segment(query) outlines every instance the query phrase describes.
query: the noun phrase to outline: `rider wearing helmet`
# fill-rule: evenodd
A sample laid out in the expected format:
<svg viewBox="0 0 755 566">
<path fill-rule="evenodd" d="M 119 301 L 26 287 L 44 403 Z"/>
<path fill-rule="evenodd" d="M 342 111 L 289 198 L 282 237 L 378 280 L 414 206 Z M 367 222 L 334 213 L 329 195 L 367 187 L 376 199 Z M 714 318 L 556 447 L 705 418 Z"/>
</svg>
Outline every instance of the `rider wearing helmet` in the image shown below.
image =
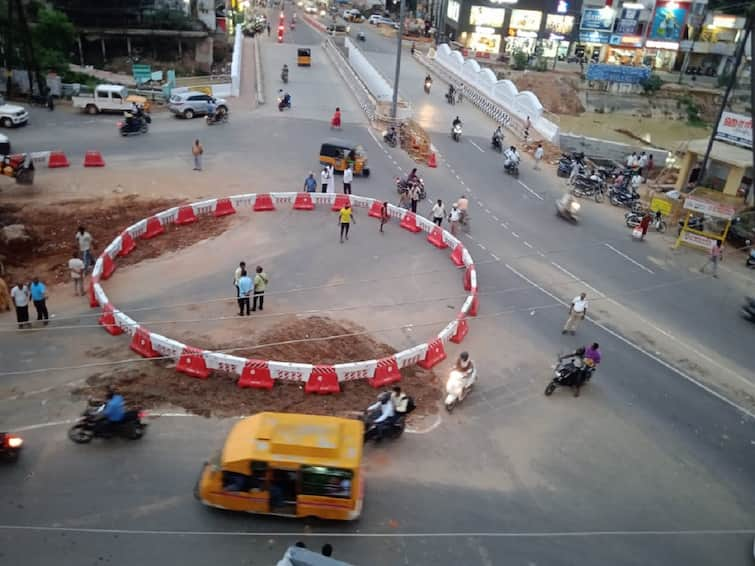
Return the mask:
<svg viewBox="0 0 755 566">
<path fill-rule="evenodd" d="M 375 424 L 385 423 L 395 416 L 395 409 L 391 399 L 391 394 L 388 392 L 384 392 L 378 395 L 378 401 L 367 408 L 368 412 L 380 410 L 380 415 L 372 421 Z"/>
</svg>

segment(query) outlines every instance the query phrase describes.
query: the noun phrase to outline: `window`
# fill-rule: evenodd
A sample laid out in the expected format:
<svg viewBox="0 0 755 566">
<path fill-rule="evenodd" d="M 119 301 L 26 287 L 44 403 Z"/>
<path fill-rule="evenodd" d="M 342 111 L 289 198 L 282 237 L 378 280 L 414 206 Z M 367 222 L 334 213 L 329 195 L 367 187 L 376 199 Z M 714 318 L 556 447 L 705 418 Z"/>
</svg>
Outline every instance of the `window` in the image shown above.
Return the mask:
<svg viewBox="0 0 755 566">
<path fill-rule="evenodd" d="M 304 466 L 301 468 L 302 474 L 302 479 L 301 494 L 342 498 L 347 499 L 351 497 L 351 492 L 353 476 L 353 471 L 347 470 L 314 466 Z"/>
<path fill-rule="evenodd" d="M 115 100 L 119 101 L 122 100 L 121 94 L 117 92 L 113 92 L 111 93 L 111 97 L 115 102 Z"/>
<path fill-rule="evenodd" d="M 222 474 L 222 478 L 223 490 L 229 492 L 244 492 L 249 490 L 250 476 L 233 472 L 224 471 Z"/>
</svg>

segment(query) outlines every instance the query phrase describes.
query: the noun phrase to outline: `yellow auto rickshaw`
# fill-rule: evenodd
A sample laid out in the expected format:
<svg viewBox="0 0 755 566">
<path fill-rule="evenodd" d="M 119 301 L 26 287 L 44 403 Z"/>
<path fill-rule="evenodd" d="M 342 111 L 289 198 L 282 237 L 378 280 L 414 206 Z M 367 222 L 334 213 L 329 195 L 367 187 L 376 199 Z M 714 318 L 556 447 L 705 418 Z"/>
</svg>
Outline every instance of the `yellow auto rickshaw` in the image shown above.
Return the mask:
<svg viewBox="0 0 755 566">
<path fill-rule="evenodd" d="M 298 48 L 297 53 L 297 66 L 311 66 L 311 49 L 307 48 Z"/>
<path fill-rule="evenodd" d="M 364 426 L 360 420 L 311 415 L 263 412 L 242 420 L 233 427 L 221 452 L 212 460 L 205 463 L 195 489 L 195 496 L 206 505 L 231 510 L 253 513 L 300 517 L 316 517 L 339 520 L 353 520 L 360 515 L 363 505 L 364 483 L 361 468 Z"/>
<path fill-rule="evenodd" d="M 324 141 L 321 145 L 319 161 L 324 165 L 332 165 L 335 172 L 343 172 L 346 168 L 348 163 L 351 163 L 354 175 L 362 175 L 366 177 L 370 174 L 366 152 L 363 146 L 347 140 L 333 138 Z"/>
</svg>

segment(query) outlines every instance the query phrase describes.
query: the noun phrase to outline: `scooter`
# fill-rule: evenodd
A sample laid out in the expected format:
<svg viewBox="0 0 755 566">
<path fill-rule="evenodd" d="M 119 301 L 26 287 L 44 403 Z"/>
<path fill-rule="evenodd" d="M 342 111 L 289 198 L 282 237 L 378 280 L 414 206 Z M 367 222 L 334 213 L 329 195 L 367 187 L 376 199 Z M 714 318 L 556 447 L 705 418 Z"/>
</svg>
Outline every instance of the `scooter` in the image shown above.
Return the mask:
<svg viewBox="0 0 755 566">
<path fill-rule="evenodd" d="M 280 96 L 278 98 L 278 109 L 282 112 L 285 108 L 290 109 L 292 108 L 290 95 L 289 94 L 288 98 Z"/>
<path fill-rule="evenodd" d="M 399 195 L 407 193 L 412 186 L 414 184 L 419 187 L 419 200 L 424 201 L 427 197 L 424 183 L 423 179 L 418 177 L 415 183 L 410 184 L 403 178 L 397 176 L 395 179 L 395 184 Z"/>
<path fill-rule="evenodd" d="M 519 162 L 518 158 L 510 159 L 507 158 L 504 162 L 504 172 L 505 172 L 511 175 L 515 178 L 518 178 L 519 172 Z"/>
<path fill-rule="evenodd" d="M 491 143 L 491 147 L 495 150 L 500 153 L 503 151 L 502 140 L 503 139 L 499 136 L 493 136 Z"/>
<path fill-rule="evenodd" d="M 146 414 L 141 411 L 127 411 L 121 421 L 117 423 L 103 423 L 101 415 L 106 404 L 90 400 L 87 407 L 75 425 L 68 430 L 68 437 L 77 444 L 89 443 L 94 437 L 108 438 L 118 436 L 132 440 L 140 439 L 144 434 L 148 425 L 142 421 Z"/>
<path fill-rule="evenodd" d="M 452 128 L 451 135 L 453 140 L 457 142 L 460 142 L 462 133 L 462 128 L 461 124 L 456 123 Z"/>
<path fill-rule="evenodd" d="M 554 370 L 552 379 L 545 389 L 544 394 L 549 397 L 557 387 L 571 387 L 574 392 L 574 396 L 578 398 L 580 387 L 589 381 L 595 368 L 586 361 L 575 355 L 563 359 L 559 356 Z M 583 378 L 582 374 L 583 370 L 585 374 Z"/>
<path fill-rule="evenodd" d="M 639 226 L 645 213 L 643 212 L 639 211 L 630 211 L 625 214 L 625 222 L 628 228 L 633 228 Z M 661 212 L 657 210 L 651 224 L 657 232 L 664 233 L 667 227 L 666 223 L 662 218 Z"/>
<path fill-rule="evenodd" d="M 363 440 L 365 444 L 371 440 L 378 442 L 384 438 L 393 439 L 399 438 L 403 433 L 405 429 L 405 417 L 397 415 L 387 424 L 382 423 L 378 424 L 374 424 L 374 420 L 379 414 L 379 410 L 373 413 L 366 412 L 362 415 L 361 419 L 365 424 Z"/>
<path fill-rule="evenodd" d="M 363 31 L 359 31 L 357 35 L 357 39 L 360 41 L 365 42 L 366 40 L 366 36 Z"/>
<path fill-rule="evenodd" d="M 556 207 L 557 215 L 575 224 L 579 222 L 579 212 L 581 208 L 581 204 L 575 201 L 571 195 L 568 193 L 556 201 Z"/>
<path fill-rule="evenodd" d="M 450 413 L 461 402 L 462 402 L 471 390 L 476 380 L 476 369 L 474 366 L 468 379 L 464 380 L 464 372 L 454 368 L 449 375 L 446 384 L 446 397 L 444 403 L 446 410 Z"/>
<path fill-rule="evenodd" d="M 9 433 L 0 433 L 0 459 L 10 462 L 16 461 L 18 458 L 23 445 L 23 440 L 20 436 Z"/>
<path fill-rule="evenodd" d="M 388 146 L 392 147 L 396 147 L 398 143 L 397 135 L 395 130 L 388 130 L 383 133 L 383 140 Z"/>
<path fill-rule="evenodd" d="M 224 124 L 228 122 L 228 111 L 217 111 L 210 115 L 211 114 L 206 115 L 206 122 L 208 126 L 220 124 Z"/>
<path fill-rule="evenodd" d="M 430 93 L 431 88 L 432 84 L 432 81 L 426 79 L 424 83 L 424 92 L 429 95 Z"/>
<path fill-rule="evenodd" d="M 151 117 L 144 115 L 141 117 L 133 117 L 131 121 L 127 120 L 117 123 L 120 135 L 124 137 L 131 135 L 147 134 L 148 130 L 148 125 L 151 121 Z"/>
</svg>

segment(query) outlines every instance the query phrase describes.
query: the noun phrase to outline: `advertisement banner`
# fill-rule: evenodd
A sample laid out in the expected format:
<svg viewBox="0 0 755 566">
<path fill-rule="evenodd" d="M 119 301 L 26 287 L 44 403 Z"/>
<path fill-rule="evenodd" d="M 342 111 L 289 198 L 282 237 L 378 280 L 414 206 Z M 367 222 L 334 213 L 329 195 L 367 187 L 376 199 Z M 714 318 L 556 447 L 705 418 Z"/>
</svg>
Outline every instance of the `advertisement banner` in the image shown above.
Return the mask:
<svg viewBox="0 0 755 566">
<path fill-rule="evenodd" d="M 597 31 L 580 31 L 579 36 L 579 40 L 581 43 L 596 44 L 605 44 L 609 43 L 611 33 L 607 32 Z"/>
<path fill-rule="evenodd" d="M 589 8 L 583 10 L 582 18 L 580 26 L 581 30 L 612 31 L 614 20 L 614 14 L 613 10 L 604 8 L 598 9 Z"/>
<path fill-rule="evenodd" d="M 694 212 L 698 212 L 711 217 L 726 219 L 732 218 L 737 210 L 732 206 L 705 199 L 700 198 L 690 195 L 685 200 L 683 208 Z"/>
<path fill-rule="evenodd" d="M 636 33 L 639 26 L 638 20 L 622 19 L 617 22 L 615 30 L 616 34 L 629 34 L 631 35 Z"/>
<path fill-rule="evenodd" d="M 482 6 L 473 5 L 470 10 L 469 25 L 480 26 L 485 26 L 494 28 L 498 28 L 503 26 L 504 19 L 506 11 L 504 8 L 491 8 Z"/>
<path fill-rule="evenodd" d="M 621 65 L 605 64 L 589 64 L 586 74 L 587 81 L 605 81 L 619 83 L 634 84 L 638 84 L 650 76 L 650 69 L 646 67 L 633 67 Z"/>
<path fill-rule="evenodd" d="M 752 147 L 752 120 L 751 116 L 737 114 L 730 112 L 723 112 L 722 117 L 717 130 L 716 139 L 729 142 L 751 149 Z"/>
<path fill-rule="evenodd" d="M 447 15 L 448 19 L 458 23 L 460 12 L 461 7 L 460 3 L 455 0 L 451 0 L 448 2 Z"/>
<path fill-rule="evenodd" d="M 653 20 L 649 38 L 663 41 L 676 42 L 680 41 L 688 10 L 673 2 L 666 5 L 659 5 L 656 9 Z"/>
<path fill-rule="evenodd" d="M 572 33 L 574 25 L 574 16 L 564 16 L 549 14 L 546 19 L 546 31 L 554 34 L 566 36 Z"/>
<path fill-rule="evenodd" d="M 534 31 L 539 31 L 542 18 L 542 12 L 530 10 L 520 10 L 516 9 L 513 10 L 509 26 L 510 29 Z"/>
<path fill-rule="evenodd" d="M 682 242 L 704 250 L 709 251 L 715 242 L 717 240 L 683 230 L 680 236 Z"/>
</svg>

